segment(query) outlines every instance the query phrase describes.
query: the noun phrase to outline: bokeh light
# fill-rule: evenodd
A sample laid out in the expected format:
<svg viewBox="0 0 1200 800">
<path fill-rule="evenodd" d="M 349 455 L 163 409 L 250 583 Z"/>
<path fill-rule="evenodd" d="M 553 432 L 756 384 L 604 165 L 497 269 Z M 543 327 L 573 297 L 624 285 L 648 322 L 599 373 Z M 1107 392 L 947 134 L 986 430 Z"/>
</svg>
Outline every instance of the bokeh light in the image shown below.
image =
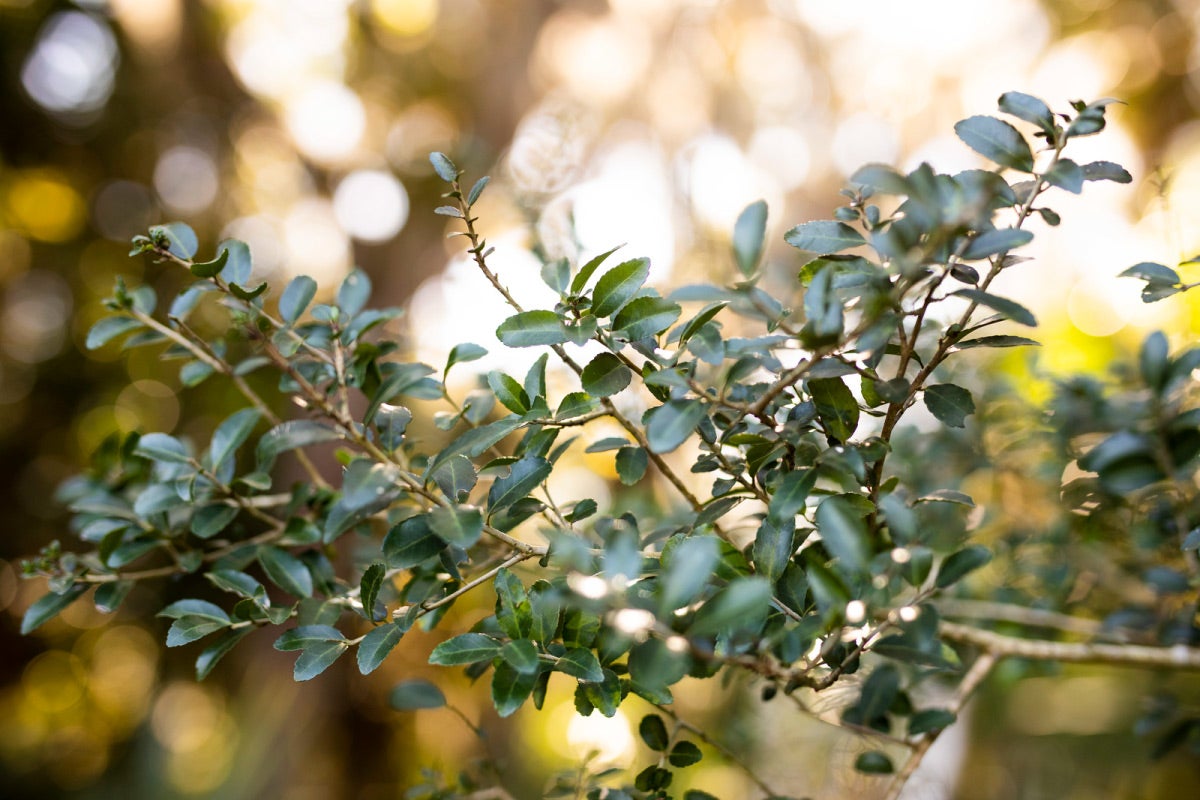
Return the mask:
<svg viewBox="0 0 1200 800">
<path fill-rule="evenodd" d="M 375 243 L 383 242 L 397 235 L 406 223 L 409 211 L 408 196 L 402 184 L 390 173 L 377 170 L 361 170 L 350 173 L 339 182 L 333 196 L 334 215 L 344 231 L 360 241 Z"/>
<path fill-rule="evenodd" d="M 116 40 L 108 26 L 92 15 L 78 11 L 66 11 L 51 16 L 39 33 L 37 40 L 21 71 L 21 83 L 31 98 L 47 111 L 61 115 L 64 120 L 82 122 L 104 107 L 112 93 L 119 56 Z"/>
</svg>

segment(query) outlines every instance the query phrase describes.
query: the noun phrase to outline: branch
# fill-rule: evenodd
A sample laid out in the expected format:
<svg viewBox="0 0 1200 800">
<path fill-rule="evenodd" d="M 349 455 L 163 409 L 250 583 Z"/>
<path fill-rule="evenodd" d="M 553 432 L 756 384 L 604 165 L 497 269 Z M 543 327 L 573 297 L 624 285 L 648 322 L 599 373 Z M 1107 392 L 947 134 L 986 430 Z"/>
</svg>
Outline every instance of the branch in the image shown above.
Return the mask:
<svg viewBox="0 0 1200 800">
<path fill-rule="evenodd" d="M 940 625 L 941 636 L 947 640 L 975 646 L 997 658 L 1016 657 L 1046 661 L 1116 665 L 1175 670 L 1200 671 L 1200 649 L 1180 644 L 1168 647 L 1102 643 L 1071 643 L 1026 639 L 1004 635 L 962 624 L 943 621 Z"/>
<path fill-rule="evenodd" d="M 933 604 L 942 615 L 952 617 L 1010 623 L 1040 628 L 1044 628 L 1091 637 L 1099 636 L 1103 631 L 1103 625 L 1098 621 L 1042 609 L 1030 608 L 1014 604 L 963 599 L 940 599 Z"/>
</svg>

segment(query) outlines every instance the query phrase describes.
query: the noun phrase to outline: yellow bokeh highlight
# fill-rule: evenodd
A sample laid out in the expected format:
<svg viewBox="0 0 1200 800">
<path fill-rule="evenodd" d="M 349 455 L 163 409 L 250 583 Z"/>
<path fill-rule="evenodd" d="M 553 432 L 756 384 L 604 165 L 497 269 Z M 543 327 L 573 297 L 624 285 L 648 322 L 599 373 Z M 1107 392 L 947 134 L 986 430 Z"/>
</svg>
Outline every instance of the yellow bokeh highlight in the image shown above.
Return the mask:
<svg viewBox="0 0 1200 800">
<path fill-rule="evenodd" d="M 63 242 L 71 239 L 80 233 L 86 221 L 86 208 L 83 199 L 62 174 L 56 170 L 40 169 L 23 171 L 15 174 L 4 188 L 4 210 L 10 224 L 32 238 L 51 243 Z"/>
<path fill-rule="evenodd" d="M 83 701 L 86 691 L 86 672 L 80 658 L 70 653 L 52 650 L 39 655 L 26 667 L 23 678 L 23 684 L 27 699 L 32 706 L 47 714 L 63 713 Z"/>
<path fill-rule="evenodd" d="M 396 35 L 408 37 L 421 35 L 432 28 L 437 19 L 439 8 L 439 0 L 371 0 L 371 13 L 376 21 Z"/>
</svg>

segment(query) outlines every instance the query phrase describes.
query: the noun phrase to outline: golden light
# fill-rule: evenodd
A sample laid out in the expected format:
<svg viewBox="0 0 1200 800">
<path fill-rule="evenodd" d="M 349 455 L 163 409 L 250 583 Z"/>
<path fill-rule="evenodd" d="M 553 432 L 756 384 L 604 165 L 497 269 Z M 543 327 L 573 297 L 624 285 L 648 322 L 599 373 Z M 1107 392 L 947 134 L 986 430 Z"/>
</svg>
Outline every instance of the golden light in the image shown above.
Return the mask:
<svg viewBox="0 0 1200 800">
<path fill-rule="evenodd" d="M 155 57 L 167 56 L 173 51 L 177 43 L 183 20 L 183 8 L 181 0 L 108 0 L 109 9 L 134 44 L 144 52 Z"/>
<path fill-rule="evenodd" d="M 41 169 L 16 172 L 10 176 L 4 189 L 4 208 L 10 225 L 30 237 L 48 242 L 62 242 L 73 238 L 80 233 L 86 221 L 86 210 L 83 200 L 65 176 L 57 170 Z"/>
<path fill-rule="evenodd" d="M 288 131 L 296 145 L 306 156 L 323 163 L 339 163 L 351 156 L 358 148 L 366 128 L 366 113 L 361 100 L 356 93 L 341 83 L 330 80 L 318 80 L 309 83 L 285 99 L 285 117 Z"/>
<path fill-rule="evenodd" d="M 116 409 L 139 420 L 141 429 L 148 431 L 172 431 L 179 417 L 180 405 L 174 390 L 165 384 L 154 380 L 144 379 L 134 381 L 120 391 L 115 401 Z"/>
<path fill-rule="evenodd" d="M 93 645 L 89 660 L 89 675 L 88 686 L 92 700 L 118 734 L 122 735 L 133 730 L 146 715 L 156 682 L 157 671 L 158 643 L 147 631 L 134 626 L 122 625 L 103 630 Z"/>
<path fill-rule="evenodd" d="M 629 721 L 621 708 L 611 717 L 605 717 L 597 711 L 588 716 L 574 715 L 566 725 L 566 741 L 575 759 L 582 760 L 594 753 L 594 758 L 590 763 L 593 767 L 616 766 L 627 766 L 636 754 L 637 747 Z"/>
<path fill-rule="evenodd" d="M 542 26 L 532 63 L 535 76 L 546 86 L 560 86 L 573 96 L 589 103 L 602 106 L 624 99 L 634 88 L 643 75 L 652 55 L 651 41 L 645 29 L 639 26 L 621 26 L 615 18 L 565 10 L 557 13 Z"/>
<path fill-rule="evenodd" d="M 439 10 L 439 0 L 371 0 L 370 7 L 372 17 L 390 32 L 403 37 L 411 37 L 420 35 L 432 28 L 437 19 Z"/>
<path fill-rule="evenodd" d="M 29 662 L 24 671 L 22 683 L 27 699 L 34 707 L 47 714 L 57 714 L 70 710 L 83 701 L 86 691 L 86 672 L 80 659 L 71 653 L 58 650 L 50 650 L 39 655 Z"/>
<path fill-rule="evenodd" d="M 351 254 L 349 239 L 338 223 L 331 203 L 325 199 L 309 198 L 295 204 L 283 221 L 284 257 L 280 265 L 289 277 L 303 273 L 313 277 L 319 285 L 337 284 L 350 268 Z"/>
</svg>

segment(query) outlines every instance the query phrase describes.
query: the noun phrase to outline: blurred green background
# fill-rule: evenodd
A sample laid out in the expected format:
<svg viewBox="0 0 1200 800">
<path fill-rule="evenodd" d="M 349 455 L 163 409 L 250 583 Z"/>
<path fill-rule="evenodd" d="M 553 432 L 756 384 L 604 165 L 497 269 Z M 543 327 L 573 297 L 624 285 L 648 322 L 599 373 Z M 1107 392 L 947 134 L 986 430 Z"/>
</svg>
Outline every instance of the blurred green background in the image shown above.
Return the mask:
<svg viewBox="0 0 1200 800">
<path fill-rule="evenodd" d="M 1029 91 L 1062 108 L 1069 99 L 1122 98 L 1108 130 L 1075 155 L 1119 161 L 1135 175 L 1133 188 L 1104 183 L 1056 203 L 1065 224 L 1033 245 L 1038 261 L 1005 277 L 1044 323 L 1036 370 L 1018 358 L 1001 363 L 1028 399 L 1045 399 L 1045 374 L 1102 369 L 1153 326 L 1193 339 L 1200 308 L 1192 296 L 1146 308 L 1116 273 L 1138 260 L 1174 262 L 1200 251 L 1200 4 L 1192 0 L 928 0 L 849 4 L 808 0 L 0 0 L 0 669 L 0 796 L 16 797 L 400 798 L 425 764 L 456 771 L 486 751 L 508 764 L 514 796 L 536 798 L 547 776 L 594 748 L 618 766 L 638 758 L 629 716 L 579 721 L 564 694 L 503 724 L 459 675 L 437 676 L 455 706 L 490 733 L 485 749 L 449 710 L 400 715 L 386 709 L 386 692 L 400 676 L 422 675 L 432 639 L 413 634 L 379 672 L 364 679 L 346 662 L 307 685 L 290 682 L 291 660 L 254 636 L 200 686 L 192 680 L 191 654 L 161 648 L 165 626 L 148 617 L 161 595 L 177 597 L 185 585 L 140 586 L 114 620 L 80 604 L 28 639 L 16 634 L 22 612 L 44 587 L 20 581 L 18 561 L 52 539 L 71 540 L 53 492 L 112 431 L 204 429 L 237 402 L 215 384 L 180 393 L 177 369 L 150 352 L 85 351 L 82 343 L 117 275 L 152 284 L 166 298 L 180 281 L 163 267 L 126 257 L 128 237 L 159 221 L 186 219 L 209 245 L 228 235 L 249 241 L 263 279 L 310 273 L 328 288 L 356 264 L 373 276 L 377 303 L 411 306 L 396 333 L 433 364 L 457 341 L 489 342 L 503 314 L 445 236 L 427 152 L 444 149 L 472 174 L 496 177 L 479 211 L 501 275 L 518 291 L 537 291 L 536 246 L 553 257 L 595 253 L 620 243 L 653 259 L 653 280 L 672 285 L 726 274 L 731 223 L 749 201 L 768 199 L 773 242 L 793 223 L 829 215 L 844 177 L 868 160 L 953 171 L 977 163 L 951 132 L 962 115 L 991 112 L 1002 90 Z M 1012 667 L 930 757 L 932 775 L 906 797 L 1019 798 L 1173 797 L 1200 779 L 1200 765 L 1183 753 L 1151 764 L 1147 744 L 1129 735 L 1143 695 L 1161 679 L 1138 673 L 1077 669 L 1016 682 Z M 787 791 L 823 797 L 870 796 L 875 784 L 844 769 L 864 743 L 737 687 L 697 684 L 681 694 L 680 713 L 715 730 Z M 1055 492 L 1022 478 L 1021 467 L 973 475 L 975 496 L 1021 519 L 1054 513 Z M 693 783 L 728 799 L 752 793 L 738 769 L 714 758 L 694 770 Z M 608 466 L 583 462 L 578 472 L 603 494 Z M 785 247 L 772 252 L 783 286 L 797 264 Z M 445 298 L 469 299 L 478 314 L 452 316 Z M 455 611 L 462 625 L 487 613 L 479 605 Z M 835 712 L 838 698 L 819 697 L 817 711 Z"/>
</svg>

